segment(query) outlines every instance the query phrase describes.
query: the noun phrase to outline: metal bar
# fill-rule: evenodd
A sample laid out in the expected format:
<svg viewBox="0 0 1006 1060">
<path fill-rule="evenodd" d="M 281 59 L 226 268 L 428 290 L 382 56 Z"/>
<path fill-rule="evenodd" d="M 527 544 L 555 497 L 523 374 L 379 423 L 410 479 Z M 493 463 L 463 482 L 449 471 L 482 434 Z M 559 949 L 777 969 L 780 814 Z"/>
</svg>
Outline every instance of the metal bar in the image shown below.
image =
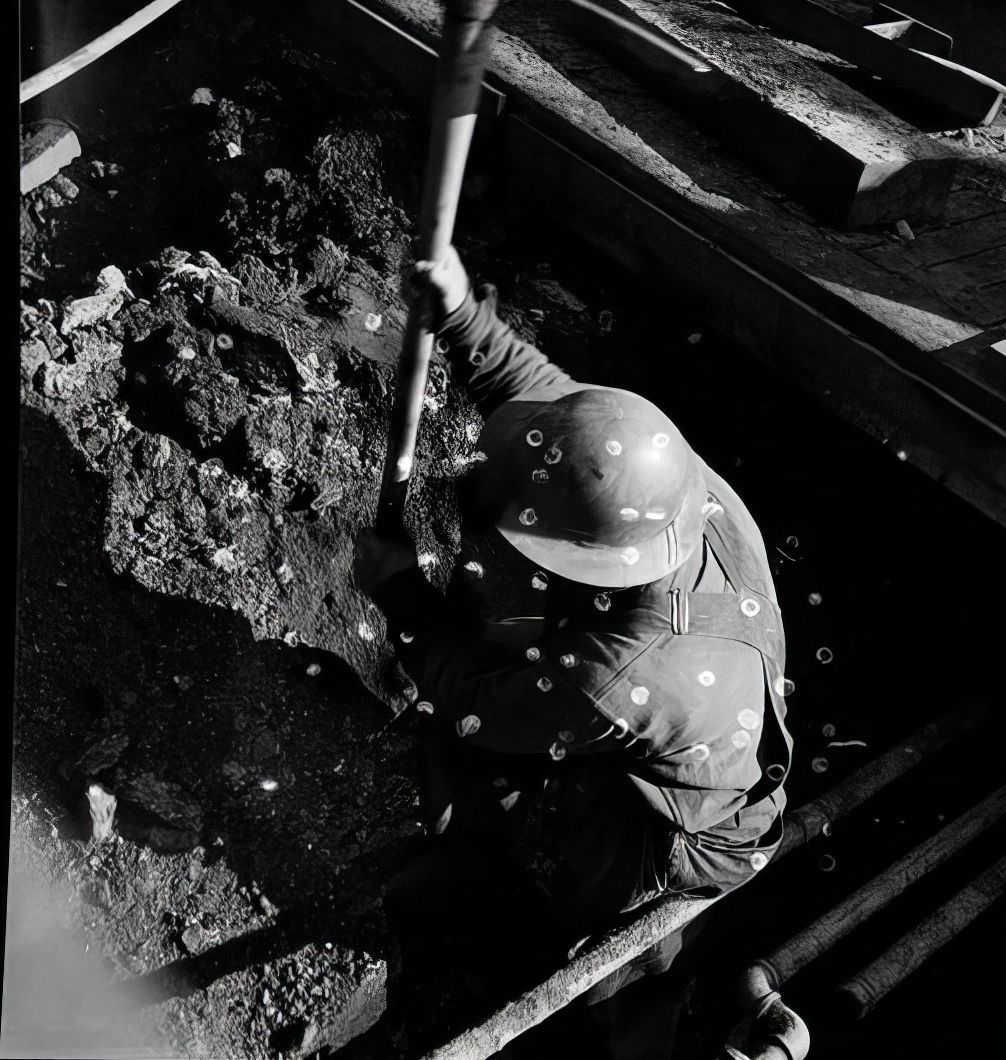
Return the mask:
<svg viewBox="0 0 1006 1060">
<path fill-rule="evenodd" d="M 916 847 L 886 870 L 863 885 L 826 913 L 755 965 L 765 973 L 771 989 L 777 989 L 793 975 L 833 946 L 921 878 L 939 866 L 1002 818 L 1006 811 L 1006 784 Z"/>
<path fill-rule="evenodd" d="M 833 824 L 926 759 L 943 748 L 954 738 L 978 726 L 987 714 L 984 704 L 975 704 L 964 709 L 949 713 L 925 726 L 907 740 L 854 772 L 821 797 L 807 803 L 786 815 L 784 836 L 775 860 L 783 857 L 811 839 L 829 832 Z"/>
<path fill-rule="evenodd" d="M 20 86 L 20 104 L 49 89 L 90 64 L 141 30 L 181 2 L 181 0 L 154 0 L 124 21 L 46 69 L 22 82 Z"/>
<path fill-rule="evenodd" d="M 502 1007 L 482 1022 L 465 1030 L 443 1045 L 426 1054 L 423 1060 L 486 1060 L 522 1033 L 541 1022 L 674 931 L 684 926 L 720 899 L 689 899 L 674 895 L 642 909 L 626 924 L 589 943 L 566 964 L 543 982 Z"/>
<path fill-rule="evenodd" d="M 886 995 L 986 910 L 1006 891 L 1006 856 L 1004 856 L 899 940 L 864 969 L 836 989 L 840 1004 L 853 1019 L 862 1019 Z"/>
</svg>

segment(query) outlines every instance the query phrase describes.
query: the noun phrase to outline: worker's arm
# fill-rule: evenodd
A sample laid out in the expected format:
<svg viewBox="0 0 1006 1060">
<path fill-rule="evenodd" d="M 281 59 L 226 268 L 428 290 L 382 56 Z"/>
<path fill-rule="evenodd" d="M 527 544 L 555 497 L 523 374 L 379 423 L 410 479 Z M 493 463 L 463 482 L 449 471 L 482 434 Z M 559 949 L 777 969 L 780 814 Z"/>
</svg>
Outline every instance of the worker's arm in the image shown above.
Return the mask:
<svg viewBox="0 0 1006 1060">
<path fill-rule="evenodd" d="M 566 373 L 553 364 L 531 344 L 523 340 L 496 315 L 496 289 L 486 284 L 473 293 L 467 274 L 454 249 L 450 248 L 447 258 L 437 266 L 421 262 L 417 264 L 413 279 L 421 288 L 425 283 L 435 294 L 435 320 L 440 340 L 447 347 L 446 355 L 456 374 L 467 386 L 483 414 L 487 415 L 505 401 L 533 392 L 555 398 L 580 387 Z"/>
</svg>

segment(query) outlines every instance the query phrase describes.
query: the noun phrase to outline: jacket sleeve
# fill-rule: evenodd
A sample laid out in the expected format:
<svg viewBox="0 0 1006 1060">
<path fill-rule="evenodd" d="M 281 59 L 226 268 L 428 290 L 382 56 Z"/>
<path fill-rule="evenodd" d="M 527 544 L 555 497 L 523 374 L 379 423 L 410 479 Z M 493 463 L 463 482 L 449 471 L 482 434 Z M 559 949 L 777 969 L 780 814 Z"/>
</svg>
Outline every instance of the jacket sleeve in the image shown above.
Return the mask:
<svg viewBox="0 0 1006 1060">
<path fill-rule="evenodd" d="M 475 294 L 470 290 L 461 306 L 443 320 L 438 332 L 441 342 L 447 346 L 446 355 L 455 372 L 467 386 L 483 415 L 487 415 L 504 402 L 532 391 L 552 391 L 555 398 L 580 387 L 569 375 L 553 364 L 535 347 L 519 338 L 512 328 L 499 319 L 495 311 L 497 289 L 483 284 Z"/>
<path fill-rule="evenodd" d="M 444 736 L 498 752 L 522 754 L 550 754 L 556 761 L 568 755 L 617 750 L 625 744 L 624 735 L 595 709 L 593 698 L 579 679 L 586 671 L 570 661 L 586 657 L 590 635 L 558 633 L 526 648 L 487 642 L 471 630 L 458 627 L 443 598 L 418 571 L 402 572 L 372 591 L 375 600 L 387 616 L 389 632 L 403 665 L 418 686 L 420 697 L 433 706 L 432 723 Z"/>
</svg>

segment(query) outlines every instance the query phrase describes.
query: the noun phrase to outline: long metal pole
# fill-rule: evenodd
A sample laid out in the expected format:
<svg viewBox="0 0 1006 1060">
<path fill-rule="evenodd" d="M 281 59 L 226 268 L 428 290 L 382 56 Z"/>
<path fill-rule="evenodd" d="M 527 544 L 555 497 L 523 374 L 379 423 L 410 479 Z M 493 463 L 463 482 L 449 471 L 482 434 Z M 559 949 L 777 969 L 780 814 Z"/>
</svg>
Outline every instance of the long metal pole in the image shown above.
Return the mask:
<svg viewBox="0 0 1006 1060">
<path fill-rule="evenodd" d="M 778 860 L 810 840 L 828 832 L 833 824 L 962 734 L 977 727 L 987 717 L 987 706 L 981 702 L 949 713 L 923 727 L 908 739 L 849 775 L 824 795 L 805 804 L 786 815 L 784 837 L 774 860 Z"/>
<path fill-rule="evenodd" d="M 764 973 L 771 988 L 776 989 L 812 961 L 827 951 L 917 881 L 947 861 L 956 853 L 1006 815 L 1006 784 L 959 817 L 948 824 L 881 873 L 860 887 L 841 902 L 766 957 L 756 962 L 756 967 Z"/>
<path fill-rule="evenodd" d="M 861 1019 L 886 995 L 966 927 L 1006 892 L 1006 855 L 961 890 L 949 901 L 936 910 L 864 969 L 837 988 L 839 1003 L 854 1019 Z"/>
</svg>

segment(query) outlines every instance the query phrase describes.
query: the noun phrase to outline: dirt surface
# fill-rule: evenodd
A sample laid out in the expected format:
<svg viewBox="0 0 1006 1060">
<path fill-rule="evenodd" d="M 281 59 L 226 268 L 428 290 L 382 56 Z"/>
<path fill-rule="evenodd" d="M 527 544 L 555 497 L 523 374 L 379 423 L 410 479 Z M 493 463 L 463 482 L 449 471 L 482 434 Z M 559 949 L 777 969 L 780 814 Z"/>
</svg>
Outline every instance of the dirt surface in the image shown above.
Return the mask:
<svg viewBox="0 0 1006 1060">
<path fill-rule="evenodd" d="M 412 735 L 398 715 L 413 693 L 393 662 L 380 617 L 350 583 L 348 564 L 353 537 L 375 503 L 403 311 L 398 281 L 407 256 L 423 155 L 422 125 L 408 116 L 407 101 L 360 61 L 326 47 L 324 55 L 291 40 L 281 14 L 256 7 L 237 18 L 194 0 L 101 66 L 26 111 L 25 120 L 59 116 L 77 123 L 84 152 L 61 176 L 22 201 L 21 544 L 14 844 L 30 892 L 39 878 L 53 887 L 65 946 L 101 954 L 93 1012 L 143 1003 L 136 1031 L 123 1019 L 122 1042 L 107 1041 L 111 1020 L 72 1018 L 56 1025 L 84 1042 L 142 1043 L 165 1056 L 303 1056 L 336 1049 L 379 1019 L 398 968 L 397 945 L 383 921 L 381 886 L 417 852 Z M 763 525 L 772 552 L 789 632 L 795 805 L 920 723 L 969 698 L 991 698 L 998 688 L 995 631 L 982 616 L 996 574 L 972 569 L 1002 546 L 1002 533 L 715 338 L 715 324 L 559 239 L 547 217 L 508 217 L 490 166 L 477 158 L 457 241 L 475 278 L 498 282 L 507 314 L 526 336 L 580 377 L 638 390 L 662 404 L 713 466 L 729 475 Z M 410 520 L 433 581 L 448 576 L 457 544 L 452 484 L 474 450 L 479 420 L 440 362 L 431 374 Z M 429 1011 L 387 1015 L 359 1056 L 408 1054 L 491 1003 L 460 969 L 452 982 L 424 984 Z M 903 794 L 870 830 L 861 852 L 837 839 L 830 888 L 845 886 L 909 837 L 929 830 L 955 801 L 929 789 Z M 814 859 L 768 907 L 794 917 L 825 896 Z M 86 790 L 96 784 L 117 800 L 111 839 L 91 845 Z M 52 940 L 28 935 L 19 941 L 29 967 Z M 711 208 L 743 209 L 703 189 Z M 52 997 L 50 1011 L 66 1012 L 66 995 Z M 934 582 L 939 584 L 939 623 L 934 622 Z"/>
</svg>

